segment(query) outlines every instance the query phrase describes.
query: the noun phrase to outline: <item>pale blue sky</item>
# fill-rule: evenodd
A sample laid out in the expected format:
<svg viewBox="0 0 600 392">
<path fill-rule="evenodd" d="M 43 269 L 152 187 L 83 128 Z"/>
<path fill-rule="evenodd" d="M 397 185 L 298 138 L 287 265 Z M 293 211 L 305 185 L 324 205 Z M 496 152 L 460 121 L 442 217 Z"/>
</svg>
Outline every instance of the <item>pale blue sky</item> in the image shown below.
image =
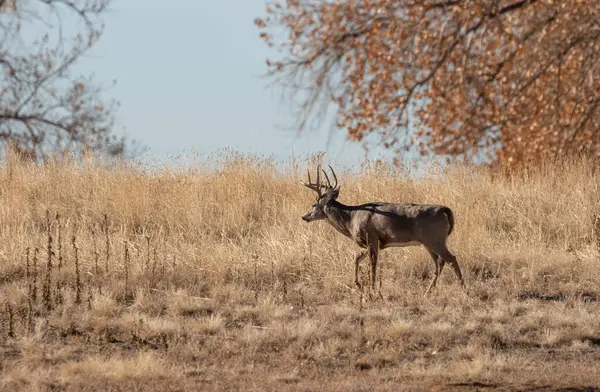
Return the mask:
<svg viewBox="0 0 600 392">
<path fill-rule="evenodd" d="M 149 148 L 150 155 L 160 159 L 192 149 L 205 154 L 225 146 L 241 151 L 286 157 L 292 153 L 300 155 L 325 149 L 329 127 L 326 123 L 320 131 L 297 135 L 295 131 L 281 129 L 278 125 L 292 125 L 287 104 L 280 102 L 278 92 L 267 87 L 267 80 L 260 76 L 266 71 L 265 59 L 273 54 L 259 38 L 253 19 L 264 14 L 266 0 L 245 0 L 223 1 L 193 0 L 164 1 L 154 0 L 115 0 L 109 13 L 105 16 L 106 30 L 102 39 L 78 67 L 85 73 L 94 72 L 98 80 L 108 82 L 116 78 L 117 84 L 109 93 L 123 104 L 118 113 L 118 133 L 124 126 L 126 135 L 139 141 Z M 361 144 L 346 142 L 343 132 L 337 131 L 327 152 L 337 162 L 358 162 L 365 155 Z"/>
</svg>

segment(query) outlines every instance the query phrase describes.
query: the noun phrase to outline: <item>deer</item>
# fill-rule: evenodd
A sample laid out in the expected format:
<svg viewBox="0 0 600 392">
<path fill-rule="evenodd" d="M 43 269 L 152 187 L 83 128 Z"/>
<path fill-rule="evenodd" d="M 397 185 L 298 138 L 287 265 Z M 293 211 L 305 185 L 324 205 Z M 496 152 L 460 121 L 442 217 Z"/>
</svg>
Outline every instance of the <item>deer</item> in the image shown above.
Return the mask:
<svg viewBox="0 0 600 392">
<path fill-rule="evenodd" d="M 345 205 L 338 201 L 340 190 L 337 177 L 332 167 L 328 165 L 334 180 L 333 186 L 326 172 L 318 165 L 316 171 L 316 183 L 311 182 L 310 170 L 308 170 L 308 183 L 301 180 L 301 184 L 316 192 L 317 196 L 311 210 L 301 218 L 306 222 L 325 220 L 339 232 L 354 241 L 362 250 L 355 256 L 354 283 L 358 289 L 363 290 L 358 278 L 360 262 L 369 255 L 371 268 L 371 288 L 375 289 L 379 251 L 391 247 L 424 246 L 433 260 L 435 267 L 435 274 L 425 293 L 426 297 L 435 286 L 446 262 L 451 265 L 457 278 L 464 289 L 465 283 L 457 259 L 448 249 L 446 244 L 448 236 L 453 232 L 455 222 L 452 210 L 448 206 L 432 204 L 410 204 L 375 202 L 358 205 Z M 328 184 L 321 183 L 320 171 L 322 171 Z"/>
</svg>

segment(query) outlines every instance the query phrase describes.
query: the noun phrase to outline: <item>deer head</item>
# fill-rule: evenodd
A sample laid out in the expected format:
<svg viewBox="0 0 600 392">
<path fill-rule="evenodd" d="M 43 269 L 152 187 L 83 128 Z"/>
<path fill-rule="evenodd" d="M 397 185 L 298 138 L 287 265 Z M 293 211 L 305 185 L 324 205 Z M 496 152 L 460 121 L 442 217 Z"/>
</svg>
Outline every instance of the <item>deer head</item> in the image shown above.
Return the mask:
<svg viewBox="0 0 600 392">
<path fill-rule="evenodd" d="M 340 189 L 338 183 L 336 175 L 331 166 L 329 166 L 335 182 L 336 184 L 332 185 L 328 176 L 327 173 L 318 166 L 316 172 L 316 182 L 312 183 L 310 175 L 310 171 L 308 171 L 308 183 L 301 181 L 302 184 L 317 193 L 317 197 L 315 202 L 312 206 L 312 210 L 305 214 L 302 218 L 304 221 L 309 222 L 326 218 L 325 211 L 325 207 L 336 200 L 338 198 Z M 327 185 L 321 183 L 320 172 L 322 171 L 327 181 Z"/>
</svg>

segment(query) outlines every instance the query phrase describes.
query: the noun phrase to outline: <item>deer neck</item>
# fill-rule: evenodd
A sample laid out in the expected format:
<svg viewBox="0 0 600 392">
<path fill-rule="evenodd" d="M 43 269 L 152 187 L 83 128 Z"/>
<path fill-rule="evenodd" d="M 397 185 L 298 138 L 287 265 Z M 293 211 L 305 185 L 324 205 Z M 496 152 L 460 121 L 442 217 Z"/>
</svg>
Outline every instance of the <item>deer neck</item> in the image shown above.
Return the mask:
<svg viewBox="0 0 600 392">
<path fill-rule="evenodd" d="M 334 227 L 338 231 L 342 234 L 346 236 L 351 237 L 350 227 L 351 219 L 351 212 L 349 207 L 342 204 L 334 200 L 330 205 L 325 207 L 324 211 L 327 218 L 328 223 Z"/>
</svg>

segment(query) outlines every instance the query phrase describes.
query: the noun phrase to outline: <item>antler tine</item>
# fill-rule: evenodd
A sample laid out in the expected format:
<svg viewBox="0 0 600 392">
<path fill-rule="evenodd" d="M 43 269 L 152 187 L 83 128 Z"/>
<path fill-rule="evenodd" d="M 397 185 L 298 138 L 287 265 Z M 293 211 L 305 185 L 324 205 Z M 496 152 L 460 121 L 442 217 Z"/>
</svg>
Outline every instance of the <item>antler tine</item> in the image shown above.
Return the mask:
<svg viewBox="0 0 600 392">
<path fill-rule="evenodd" d="M 320 178 L 318 170 L 317 173 L 317 182 L 313 184 L 311 178 L 310 174 L 310 170 L 307 170 L 308 180 L 308 184 L 303 181 L 301 181 L 302 184 L 317 193 L 319 197 L 322 196 L 321 187 L 319 180 Z"/>
<path fill-rule="evenodd" d="M 331 171 L 334 178 L 335 183 L 334 188 L 337 188 L 338 184 L 338 180 L 336 175 L 334 171 L 330 165 L 328 165 Z"/>
<path fill-rule="evenodd" d="M 330 188 L 332 187 L 331 184 L 330 180 L 326 172 L 324 172 L 326 171 L 322 169 L 323 173 L 325 176 L 327 180 L 328 186 Z"/>
</svg>

